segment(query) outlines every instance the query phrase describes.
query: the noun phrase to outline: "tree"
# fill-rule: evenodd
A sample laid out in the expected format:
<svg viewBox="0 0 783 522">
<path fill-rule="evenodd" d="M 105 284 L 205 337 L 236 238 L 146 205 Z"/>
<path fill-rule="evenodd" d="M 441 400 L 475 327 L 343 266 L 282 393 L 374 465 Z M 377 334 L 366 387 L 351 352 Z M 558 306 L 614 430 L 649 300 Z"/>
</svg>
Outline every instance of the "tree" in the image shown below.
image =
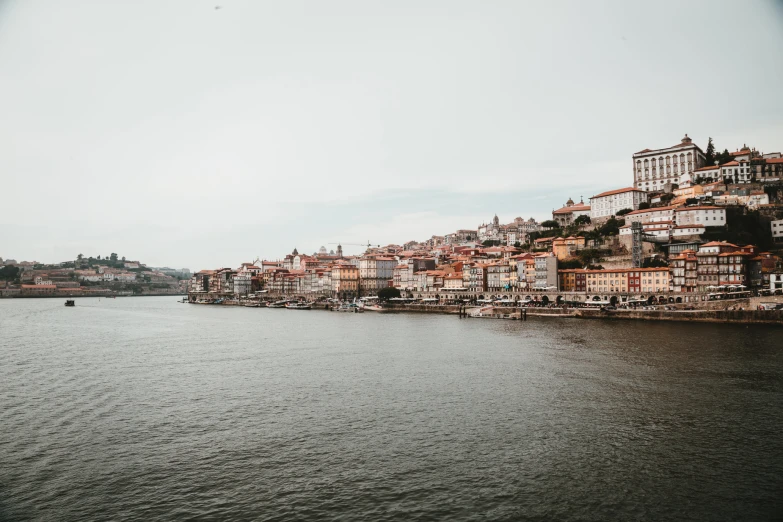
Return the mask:
<svg viewBox="0 0 783 522">
<path fill-rule="evenodd" d="M 378 298 L 382 300 L 387 300 L 393 298 L 397 298 L 401 297 L 400 290 L 394 287 L 385 287 L 378 291 Z"/>
<path fill-rule="evenodd" d="M 584 214 L 579 216 L 574 220 L 574 224 L 578 226 L 586 225 L 587 224 L 591 224 L 591 219 L 589 215 Z"/>
<path fill-rule="evenodd" d="M 633 211 L 631 208 L 624 208 L 617 212 L 616 215 L 617 217 L 623 216 Z"/>
<path fill-rule="evenodd" d="M 118 255 L 115 253 L 111 253 L 110 258 L 111 261 L 116 262 L 118 259 Z"/>
<path fill-rule="evenodd" d="M 554 220 L 546 220 L 541 223 L 541 226 L 545 228 L 558 228 L 559 224 Z"/>
<path fill-rule="evenodd" d="M 77 260 L 81 261 L 83 258 L 83 254 L 79 253 L 77 257 Z"/>
<path fill-rule="evenodd" d="M 99 254 L 97 257 L 97 260 L 101 260 L 101 256 Z"/>
<path fill-rule="evenodd" d="M 13 265 L 6 265 L 0 269 L 0 280 L 11 281 L 15 280 L 20 274 L 21 270 L 17 267 Z"/>
<path fill-rule="evenodd" d="M 668 205 L 672 200 L 675 197 L 673 193 L 668 193 L 664 194 L 660 197 L 661 203 Z"/>
<path fill-rule="evenodd" d="M 646 258 L 643 263 L 643 268 L 651 268 L 668 267 L 668 263 L 665 260 L 658 257 L 653 257 L 651 258 Z"/>
<path fill-rule="evenodd" d="M 599 233 L 603 236 L 608 236 L 615 235 L 619 234 L 619 228 L 624 225 L 624 220 L 619 220 L 612 216 L 601 228 L 600 226 Z"/>
<path fill-rule="evenodd" d="M 641 202 L 639 205 L 639 210 L 645 210 L 650 208 L 650 203 L 648 202 Z"/>
<path fill-rule="evenodd" d="M 517 241 L 512 245 L 516 248 L 521 248 L 521 243 L 518 241 Z"/>
<path fill-rule="evenodd" d="M 481 244 L 486 247 L 498 246 L 500 243 L 500 241 L 498 240 L 486 240 Z"/>
<path fill-rule="evenodd" d="M 706 148 L 705 155 L 705 166 L 713 166 L 715 159 L 715 148 L 711 136 L 708 140 L 708 144 Z"/>
<path fill-rule="evenodd" d="M 729 162 L 733 160 L 733 156 L 729 153 L 727 149 L 724 149 L 724 151 L 716 155 L 715 158 L 718 161 L 719 165 L 722 165 Z"/>
<path fill-rule="evenodd" d="M 574 258 L 572 259 L 567 259 L 562 261 L 558 263 L 558 269 L 578 269 L 582 268 L 582 264 L 580 260 Z"/>
</svg>

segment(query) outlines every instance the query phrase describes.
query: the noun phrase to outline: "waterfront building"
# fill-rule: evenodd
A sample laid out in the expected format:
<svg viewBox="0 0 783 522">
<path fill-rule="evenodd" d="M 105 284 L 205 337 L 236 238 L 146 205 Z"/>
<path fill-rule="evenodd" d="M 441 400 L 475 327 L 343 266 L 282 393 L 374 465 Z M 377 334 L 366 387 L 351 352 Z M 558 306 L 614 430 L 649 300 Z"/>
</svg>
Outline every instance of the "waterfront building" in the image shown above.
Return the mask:
<svg viewBox="0 0 783 522">
<path fill-rule="evenodd" d="M 553 252 L 537 254 L 534 259 L 535 275 L 535 279 L 534 288 L 539 290 L 550 289 L 558 289 L 558 275 L 557 271 L 558 261 Z"/>
<path fill-rule="evenodd" d="M 556 221 L 560 227 L 565 227 L 572 224 L 578 217 L 584 215 L 590 217 L 591 207 L 580 200 L 576 205 L 570 197 L 562 208 L 552 211 L 552 219 Z"/>
<path fill-rule="evenodd" d="M 469 269 L 469 281 L 467 286 L 469 291 L 474 292 L 483 292 L 487 290 L 487 264 L 481 263 L 474 263 Z"/>
<path fill-rule="evenodd" d="M 633 154 L 634 187 L 641 190 L 648 191 L 662 190 L 666 184 L 679 184 L 687 180 L 691 180 L 695 170 L 704 166 L 705 156 L 703 152 L 686 134 L 679 144 L 660 149 L 645 149 Z"/>
<path fill-rule="evenodd" d="M 672 282 L 672 291 L 690 293 L 697 291 L 698 283 L 698 259 L 694 250 L 687 250 L 669 259 Z"/>
<path fill-rule="evenodd" d="M 720 280 L 719 265 L 719 256 L 724 253 L 739 251 L 739 246 L 725 242 L 713 241 L 700 246 L 696 254 L 697 260 L 697 287 L 699 292 L 705 292 L 716 289 L 721 283 Z"/>
<path fill-rule="evenodd" d="M 335 264 L 332 268 L 331 278 L 333 295 L 343 299 L 358 297 L 359 289 L 359 268 L 352 264 Z"/>
<path fill-rule="evenodd" d="M 463 290 L 467 289 L 463 285 L 463 272 L 453 272 L 455 273 L 446 274 L 444 277 L 444 289 L 455 291 L 459 290 Z"/>
<path fill-rule="evenodd" d="M 592 220 L 599 220 L 607 219 L 615 215 L 618 211 L 626 209 L 638 210 L 640 203 L 647 201 L 647 195 L 645 191 L 637 189 L 633 187 L 629 187 L 620 189 L 608 191 L 598 194 L 590 198 L 590 215 Z"/>
<path fill-rule="evenodd" d="M 491 292 L 498 291 L 511 290 L 511 284 L 510 279 L 511 269 L 509 263 L 506 261 L 497 261 L 499 262 L 489 263 L 486 268 L 487 290 Z"/>
<path fill-rule="evenodd" d="M 560 291 L 565 292 L 576 292 L 583 293 L 587 291 L 586 280 L 587 269 L 560 269 L 558 273 Z"/>
<path fill-rule="evenodd" d="M 640 294 L 667 293 L 670 289 L 669 269 L 665 267 L 658 268 L 628 268 L 585 270 L 585 284 L 587 293 L 621 293 Z"/>
</svg>

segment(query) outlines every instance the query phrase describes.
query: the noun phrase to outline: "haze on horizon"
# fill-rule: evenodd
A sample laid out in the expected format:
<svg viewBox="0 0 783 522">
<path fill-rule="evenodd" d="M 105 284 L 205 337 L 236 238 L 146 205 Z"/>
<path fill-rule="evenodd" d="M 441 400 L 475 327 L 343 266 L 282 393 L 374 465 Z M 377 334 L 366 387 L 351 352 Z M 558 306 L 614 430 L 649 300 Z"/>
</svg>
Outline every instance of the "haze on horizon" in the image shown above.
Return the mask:
<svg viewBox="0 0 783 522">
<path fill-rule="evenodd" d="M 710 135 L 719 151 L 747 144 L 769 153 L 783 149 L 783 3 L 774 0 L 657 2 L 654 9 L 640 2 L 402 1 L 273 2 L 226 0 L 104 2 L 37 0 L 0 0 L 0 178 L 0 257 L 52 262 L 113 252 L 157 266 L 200 268 L 235 266 L 256 256 L 277 259 L 294 249 L 309 253 L 341 241 L 349 253 L 363 250 L 349 243 L 398 243 L 477 226 L 497 213 L 505 223 L 517 216 L 545 219 L 566 200 L 632 184 L 631 155 L 637 150 L 673 145 L 686 133 L 703 149 Z M 751 23 L 733 24 L 740 7 Z"/>
</svg>

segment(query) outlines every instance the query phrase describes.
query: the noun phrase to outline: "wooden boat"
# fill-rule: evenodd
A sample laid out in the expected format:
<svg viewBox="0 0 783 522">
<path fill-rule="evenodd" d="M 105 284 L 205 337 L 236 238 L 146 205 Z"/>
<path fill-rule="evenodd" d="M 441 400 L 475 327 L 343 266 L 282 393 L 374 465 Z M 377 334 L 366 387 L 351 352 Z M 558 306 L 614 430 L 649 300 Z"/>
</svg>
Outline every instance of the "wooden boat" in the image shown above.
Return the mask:
<svg viewBox="0 0 783 522">
<path fill-rule="evenodd" d="M 73 300 L 66 300 L 65 302 L 65 306 L 67 307 L 71 307 L 75 306 L 75 301 Z"/>
</svg>

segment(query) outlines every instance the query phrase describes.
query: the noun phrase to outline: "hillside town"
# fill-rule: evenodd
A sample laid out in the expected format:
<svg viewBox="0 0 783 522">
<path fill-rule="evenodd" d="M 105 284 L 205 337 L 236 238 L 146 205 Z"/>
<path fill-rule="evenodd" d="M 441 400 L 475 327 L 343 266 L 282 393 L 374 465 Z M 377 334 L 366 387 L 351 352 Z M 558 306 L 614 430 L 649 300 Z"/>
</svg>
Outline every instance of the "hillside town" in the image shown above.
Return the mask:
<svg viewBox="0 0 783 522">
<path fill-rule="evenodd" d="M 66 261 L 54 264 L 45 264 L 34 261 L 18 261 L 14 259 L 0 257 L 0 297 L 101 297 L 147 295 L 176 295 L 185 293 L 191 273 L 189 269 L 174 269 L 166 267 L 150 267 L 136 260 L 130 260 L 113 253 L 108 256 L 86 257 L 80 254 L 72 261 Z"/>
<path fill-rule="evenodd" d="M 609 188 L 577 201 L 565 193 L 563 206 L 552 210 L 551 218 L 540 222 L 519 217 L 505 223 L 496 215 L 487 222 L 423 240 L 380 246 L 368 245 L 363 255 L 345 255 L 338 244 L 336 251 L 321 250 L 307 255 L 295 249 L 280 259 L 245 262 L 240 267 L 202 270 L 192 275 L 187 288 L 191 302 L 213 302 L 259 294 L 347 300 L 378 295 L 382 289 L 393 288 L 404 299 L 425 299 L 440 302 L 472 302 L 504 299 L 542 304 L 631 303 L 703 303 L 716 298 L 783 293 L 783 265 L 780 257 L 783 240 L 783 157 L 780 152 L 764 153 L 743 144 L 733 152 L 716 153 L 711 138 L 704 150 L 686 135 L 675 145 L 652 149 L 646 148 L 633 154 L 628 187 Z"/>
</svg>

